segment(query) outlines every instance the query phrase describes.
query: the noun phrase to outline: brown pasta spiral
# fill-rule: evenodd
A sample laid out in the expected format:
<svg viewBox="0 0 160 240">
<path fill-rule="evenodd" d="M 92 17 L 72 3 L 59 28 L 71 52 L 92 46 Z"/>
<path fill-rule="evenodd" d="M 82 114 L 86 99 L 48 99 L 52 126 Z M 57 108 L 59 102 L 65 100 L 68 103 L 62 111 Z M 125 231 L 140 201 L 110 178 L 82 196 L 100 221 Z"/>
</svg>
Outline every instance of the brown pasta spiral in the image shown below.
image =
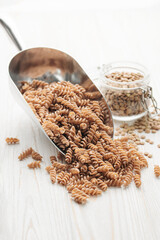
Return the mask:
<svg viewBox="0 0 160 240">
<path fill-rule="evenodd" d="M 131 183 L 133 176 L 133 175 L 132 171 L 129 170 L 126 175 L 124 181 L 124 186 L 126 187 Z"/>
<path fill-rule="evenodd" d="M 141 185 L 141 181 L 139 173 L 138 175 L 137 173 L 134 177 L 134 181 L 137 188 L 139 188 Z"/>
<path fill-rule="evenodd" d="M 141 166 L 140 161 L 139 160 L 135 158 L 133 162 L 134 172 L 136 174 L 141 175 L 141 168 L 140 170 Z"/>
<path fill-rule="evenodd" d="M 26 150 L 18 156 L 18 158 L 20 161 L 30 156 L 31 156 L 32 152 L 32 148 L 30 148 Z"/>
<path fill-rule="evenodd" d="M 143 154 L 139 152 L 131 146 L 131 148 L 130 153 L 136 155 L 141 163 L 141 168 L 146 167 L 148 167 L 148 163 Z"/>
<path fill-rule="evenodd" d="M 60 183 L 63 178 L 63 177 L 65 173 L 66 172 L 62 171 L 58 174 L 57 178 L 57 182 Z"/>
<path fill-rule="evenodd" d="M 123 164 L 125 164 L 126 165 L 129 161 L 126 153 L 123 149 L 122 145 L 120 141 L 118 142 L 117 140 L 116 144 L 117 142 L 117 149 L 118 151 Z"/>
<path fill-rule="evenodd" d="M 10 137 L 12 138 L 6 138 L 6 142 L 8 145 L 15 144 L 19 143 L 19 139 L 18 138 L 14 138 Z"/>
<path fill-rule="evenodd" d="M 107 178 L 111 179 L 115 179 L 114 180 L 118 178 L 118 173 L 114 172 L 109 172 L 107 173 L 106 174 Z"/>
<path fill-rule="evenodd" d="M 82 191 L 86 193 L 88 195 L 93 196 L 97 196 L 102 194 L 102 191 L 97 188 L 92 189 L 94 188 L 84 188 L 86 187 L 82 188 Z"/>
<path fill-rule="evenodd" d="M 27 165 L 28 167 L 33 169 L 38 168 L 40 168 L 41 167 L 40 162 L 41 161 L 34 161 Z"/>
<path fill-rule="evenodd" d="M 97 116 L 100 116 L 101 110 L 100 106 L 98 102 L 99 101 L 92 101 L 92 105 L 93 103 L 92 108 L 94 112 L 95 112 Z"/>
<path fill-rule="evenodd" d="M 63 171 L 67 169 L 67 165 L 65 164 L 64 164 L 57 162 L 53 162 L 52 166 L 53 164 L 53 168 L 54 166 L 57 170 L 58 169 Z"/>
<path fill-rule="evenodd" d="M 50 174 L 50 178 L 52 183 L 55 183 L 56 181 L 56 172 L 55 168 L 51 168 L 49 172 Z"/>
<path fill-rule="evenodd" d="M 160 175 L 160 166 L 156 165 L 154 167 L 154 173 L 156 177 L 159 177 Z"/>
<path fill-rule="evenodd" d="M 114 179 L 116 180 L 110 179 L 109 179 L 104 183 L 106 183 L 108 187 L 121 187 L 123 183 L 120 179 Z"/>
<path fill-rule="evenodd" d="M 37 152 L 33 150 L 32 151 L 32 157 L 34 160 L 41 161 L 42 160 L 42 156 Z"/>
<path fill-rule="evenodd" d="M 77 203 L 81 204 L 85 204 L 87 200 L 88 196 L 88 195 L 83 192 L 84 191 L 77 189 L 79 188 L 74 188 L 71 193 L 73 198 Z"/>
<path fill-rule="evenodd" d="M 102 191 L 106 191 L 107 189 L 107 184 L 104 183 L 101 179 L 97 179 L 97 185 Z"/>
<path fill-rule="evenodd" d="M 91 127 L 88 132 L 87 137 L 87 143 L 91 143 L 95 134 L 97 129 L 97 125 L 96 124 L 92 124 L 94 125 L 91 125 Z"/>
<path fill-rule="evenodd" d="M 63 176 L 62 174 L 61 178 L 58 178 L 57 176 L 57 180 L 59 184 L 66 186 L 69 181 L 70 177 L 71 179 L 71 174 L 66 172 L 63 172 Z M 59 175 L 58 174 L 58 176 L 59 176 Z"/>
<path fill-rule="evenodd" d="M 61 97 L 59 97 L 56 99 L 58 103 L 60 103 L 68 108 L 72 110 L 76 113 L 79 114 L 80 112 L 78 107 L 76 107 L 76 105 L 72 103 L 71 102 L 66 100 Z"/>
</svg>

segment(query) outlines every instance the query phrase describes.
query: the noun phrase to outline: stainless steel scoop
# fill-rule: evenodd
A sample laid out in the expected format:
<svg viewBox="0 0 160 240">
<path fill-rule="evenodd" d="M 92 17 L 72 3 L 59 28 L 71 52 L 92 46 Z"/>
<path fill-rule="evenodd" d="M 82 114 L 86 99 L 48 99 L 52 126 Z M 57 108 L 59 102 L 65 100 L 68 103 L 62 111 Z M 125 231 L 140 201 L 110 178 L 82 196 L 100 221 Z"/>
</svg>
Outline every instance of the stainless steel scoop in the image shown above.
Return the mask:
<svg viewBox="0 0 160 240">
<path fill-rule="evenodd" d="M 36 78 L 47 82 L 60 81 L 69 81 L 73 84 L 78 84 L 91 91 L 99 91 L 97 88 L 77 62 L 76 62 L 74 58 L 63 52 L 58 50 L 47 48 L 33 48 L 22 51 L 12 58 L 9 65 L 9 71 L 10 77 L 9 82 L 11 89 L 11 91 L 18 104 L 24 109 L 43 132 L 46 136 L 59 151 L 64 154 L 57 146 L 48 136 L 45 132 L 26 101 L 20 91 L 21 83 L 23 80 L 27 81 L 31 81 Z M 21 51 L 21 47 L 13 33 L 9 27 L 6 23 L 0 19 L 1 23 L 7 31 L 18 48 Z M 106 102 L 105 102 L 109 117 L 106 124 L 113 127 L 113 121 L 112 117 L 111 112 Z M 103 99 L 102 93 L 99 100 Z M 113 137 L 113 134 L 110 136 Z"/>
</svg>

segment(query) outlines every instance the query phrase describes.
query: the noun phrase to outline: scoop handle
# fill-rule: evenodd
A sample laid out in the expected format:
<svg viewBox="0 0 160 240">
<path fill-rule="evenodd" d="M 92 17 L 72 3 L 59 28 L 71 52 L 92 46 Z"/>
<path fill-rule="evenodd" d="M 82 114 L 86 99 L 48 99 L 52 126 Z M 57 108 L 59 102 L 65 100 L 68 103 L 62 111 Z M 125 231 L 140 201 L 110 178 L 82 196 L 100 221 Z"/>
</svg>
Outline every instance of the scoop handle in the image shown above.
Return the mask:
<svg viewBox="0 0 160 240">
<path fill-rule="evenodd" d="M 4 28 L 8 34 L 9 36 L 12 40 L 20 52 L 22 49 L 22 48 L 15 35 L 11 29 L 4 21 L 5 20 L 0 19 L 0 22 L 1 24 Z"/>
</svg>

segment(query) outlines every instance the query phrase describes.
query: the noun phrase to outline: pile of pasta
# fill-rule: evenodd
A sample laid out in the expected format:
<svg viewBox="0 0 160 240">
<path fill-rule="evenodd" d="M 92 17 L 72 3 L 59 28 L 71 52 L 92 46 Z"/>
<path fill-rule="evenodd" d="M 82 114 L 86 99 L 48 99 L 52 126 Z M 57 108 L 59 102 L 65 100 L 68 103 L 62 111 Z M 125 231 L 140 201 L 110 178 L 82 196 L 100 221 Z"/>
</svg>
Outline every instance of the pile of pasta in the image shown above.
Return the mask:
<svg viewBox="0 0 160 240">
<path fill-rule="evenodd" d="M 112 140 L 113 127 L 108 126 L 110 116 L 106 106 L 98 91 L 89 91 L 77 84 L 73 85 L 72 83 L 68 82 L 47 83 L 43 81 L 34 80 L 30 83 L 26 81 L 22 82 L 21 92 L 44 129 L 47 134 L 65 154 L 64 160 L 61 156 L 61 161 L 57 161 L 55 157 L 51 157 L 51 163 L 53 164 L 45 169 L 49 172 L 52 183 L 57 182 L 66 187 L 75 201 L 79 203 L 85 203 L 90 196 L 95 196 L 99 195 L 109 187 L 126 187 L 134 180 L 136 186 L 140 188 L 141 182 L 141 170 L 148 165 L 147 161 L 142 153 L 138 151 L 136 146 L 126 136 L 120 139 Z"/>
</svg>

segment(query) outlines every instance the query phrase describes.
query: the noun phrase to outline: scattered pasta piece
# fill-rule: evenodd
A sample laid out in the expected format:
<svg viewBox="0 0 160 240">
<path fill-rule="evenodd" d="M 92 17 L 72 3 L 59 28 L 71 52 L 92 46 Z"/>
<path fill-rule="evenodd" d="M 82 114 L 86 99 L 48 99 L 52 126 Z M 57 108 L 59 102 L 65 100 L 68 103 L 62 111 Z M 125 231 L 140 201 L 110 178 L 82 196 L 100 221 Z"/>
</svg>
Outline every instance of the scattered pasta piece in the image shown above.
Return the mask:
<svg viewBox="0 0 160 240">
<path fill-rule="evenodd" d="M 18 158 L 20 161 L 31 156 L 32 152 L 32 150 L 34 149 L 30 148 L 26 150 L 19 155 Z"/>
<path fill-rule="evenodd" d="M 156 165 L 154 167 L 154 173 L 156 177 L 159 177 L 160 175 L 160 166 Z"/>
<path fill-rule="evenodd" d="M 42 156 L 37 152 L 33 150 L 32 151 L 32 157 L 34 160 L 41 161 L 42 160 Z"/>
<path fill-rule="evenodd" d="M 139 173 L 138 175 L 137 173 L 134 177 L 134 181 L 137 188 L 139 188 L 141 185 L 141 181 Z"/>
<path fill-rule="evenodd" d="M 56 172 L 55 168 L 51 168 L 49 172 L 50 174 L 50 178 L 52 183 L 55 183 L 56 181 Z"/>
<path fill-rule="evenodd" d="M 6 138 L 6 142 L 8 145 L 15 144 L 19 143 L 19 139 L 18 138 L 14 138 L 10 137 L 12 138 Z"/>
<path fill-rule="evenodd" d="M 41 161 L 34 161 L 29 164 L 27 166 L 32 169 L 39 168 L 41 167 L 40 162 Z"/>
</svg>

